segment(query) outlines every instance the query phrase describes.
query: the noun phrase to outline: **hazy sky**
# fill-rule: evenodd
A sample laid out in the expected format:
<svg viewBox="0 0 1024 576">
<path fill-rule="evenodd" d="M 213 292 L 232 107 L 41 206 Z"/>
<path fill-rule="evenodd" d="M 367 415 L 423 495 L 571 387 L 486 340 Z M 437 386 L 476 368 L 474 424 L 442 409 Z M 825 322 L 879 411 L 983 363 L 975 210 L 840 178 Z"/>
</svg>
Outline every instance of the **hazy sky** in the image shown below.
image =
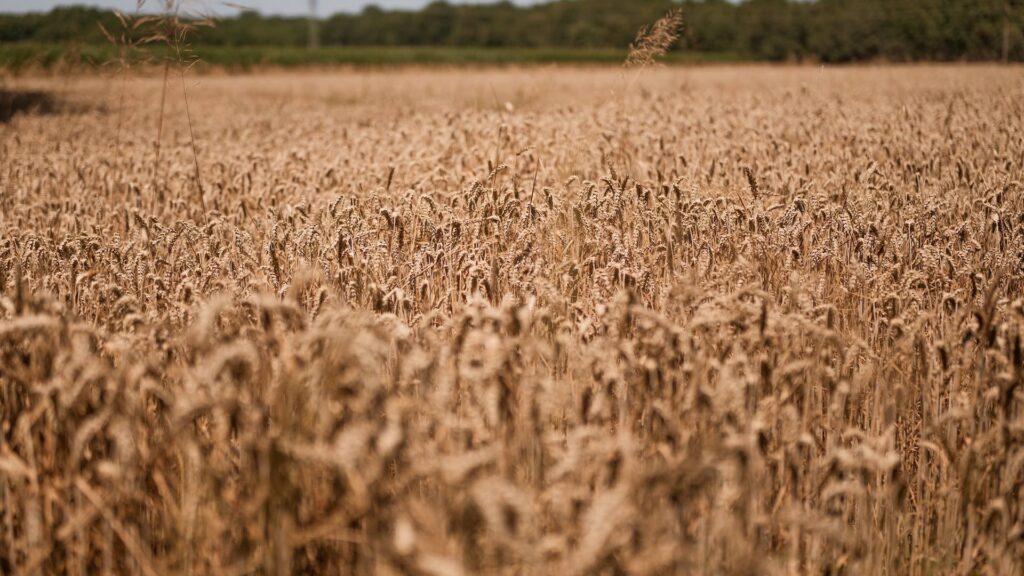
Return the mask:
<svg viewBox="0 0 1024 576">
<path fill-rule="evenodd" d="M 74 4 L 80 4 L 119 9 L 125 11 L 134 11 L 137 0 L 0 0 L 0 13 L 39 11 L 47 11 L 55 6 Z M 320 15 L 327 15 L 339 12 L 357 12 L 367 5 L 374 4 L 386 8 L 399 8 L 416 9 L 428 4 L 431 0 L 318 0 Z M 252 8 L 266 14 L 305 14 L 308 9 L 308 0 L 233 0 L 226 3 L 240 5 Z M 184 3 L 205 12 L 214 11 L 224 14 L 231 14 L 237 10 L 224 7 L 225 2 L 221 0 L 191 0 Z M 447 0 L 451 3 L 484 3 L 488 0 Z M 525 4 L 537 3 L 541 0 L 512 0 L 516 3 Z M 147 0 L 148 5 L 158 5 L 163 3 L 159 0 Z"/>
</svg>

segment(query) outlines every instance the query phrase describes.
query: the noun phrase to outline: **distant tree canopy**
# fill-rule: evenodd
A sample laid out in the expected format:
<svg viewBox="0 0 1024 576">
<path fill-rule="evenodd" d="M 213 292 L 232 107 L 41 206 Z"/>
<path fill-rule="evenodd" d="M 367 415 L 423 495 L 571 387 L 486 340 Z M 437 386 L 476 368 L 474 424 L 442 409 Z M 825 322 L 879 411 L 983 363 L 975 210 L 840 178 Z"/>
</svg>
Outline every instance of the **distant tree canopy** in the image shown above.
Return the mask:
<svg viewBox="0 0 1024 576">
<path fill-rule="evenodd" d="M 642 25 L 653 22 L 673 6 L 683 9 L 685 28 L 678 50 L 732 55 L 753 60 L 813 60 L 843 62 L 877 59 L 904 60 L 993 60 L 1001 58 L 1006 33 L 1012 60 L 1024 60 L 1024 0 L 748 0 L 737 4 L 722 0 L 560 0 L 532 6 L 517 6 L 507 1 L 493 4 L 457 5 L 437 0 L 419 11 L 385 10 L 371 6 L 356 14 L 337 14 L 324 19 L 319 26 L 323 45 L 356 46 L 538 47 L 625 48 Z M 76 7 L 56 9 L 46 14 L 0 15 L 0 42 L 101 43 L 106 39 L 96 22 L 113 31 L 121 26 L 112 12 Z M 214 46 L 304 46 L 309 30 L 305 18 L 267 17 L 250 11 L 220 20 L 214 28 L 198 30 L 192 43 Z"/>
</svg>

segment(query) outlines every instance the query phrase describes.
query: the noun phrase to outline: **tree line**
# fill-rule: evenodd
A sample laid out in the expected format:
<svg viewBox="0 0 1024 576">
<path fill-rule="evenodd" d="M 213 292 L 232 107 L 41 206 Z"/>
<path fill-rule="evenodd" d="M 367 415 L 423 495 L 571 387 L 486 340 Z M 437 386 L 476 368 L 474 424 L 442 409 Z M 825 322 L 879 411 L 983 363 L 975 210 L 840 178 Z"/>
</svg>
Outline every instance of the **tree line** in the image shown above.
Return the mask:
<svg viewBox="0 0 1024 576">
<path fill-rule="evenodd" d="M 883 59 L 895 61 L 938 60 L 1024 60 L 1024 0 L 748 0 L 737 3 L 720 0 L 559 0 L 531 6 L 518 6 L 506 1 L 493 4 L 457 5 L 438 0 L 417 11 L 387 10 L 371 6 L 355 14 L 341 13 L 317 20 L 322 45 L 349 46 L 380 46 L 626 48 L 640 27 L 656 20 L 670 8 L 681 7 L 684 19 L 683 35 L 676 49 L 752 60 L 845 62 Z M 99 24 L 110 32 L 122 25 L 112 12 L 81 7 L 58 8 L 44 14 L 0 15 L 0 43 L 102 43 L 107 39 Z M 217 20 L 215 27 L 196 29 L 192 44 L 224 47 L 269 46 L 305 46 L 309 40 L 310 28 L 306 18 L 265 16 L 249 11 Z"/>
</svg>

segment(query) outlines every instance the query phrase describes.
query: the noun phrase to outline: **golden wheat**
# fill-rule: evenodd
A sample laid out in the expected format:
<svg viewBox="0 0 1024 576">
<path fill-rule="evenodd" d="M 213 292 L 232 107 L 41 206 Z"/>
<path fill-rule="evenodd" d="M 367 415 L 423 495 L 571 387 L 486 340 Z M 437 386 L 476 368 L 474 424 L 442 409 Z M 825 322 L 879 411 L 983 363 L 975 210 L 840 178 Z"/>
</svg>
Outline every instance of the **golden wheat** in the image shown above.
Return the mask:
<svg viewBox="0 0 1024 576">
<path fill-rule="evenodd" d="M 74 77 L 57 114 L 19 115 L 0 130 L 0 571 L 15 574 L 1013 574 L 1024 571 L 1024 196 L 1024 85 L 1018 69 L 974 67 L 652 69 L 618 100 L 604 98 L 622 79 L 615 69 L 408 70 L 200 77 L 188 86 L 191 127 L 180 92 L 163 90 L 162 72 L 128 82 L 123 121 L 118 122 L 121 83 Z M 21 78 L 22 89 L 54 90 L 54 80 Z"/>
</svg>

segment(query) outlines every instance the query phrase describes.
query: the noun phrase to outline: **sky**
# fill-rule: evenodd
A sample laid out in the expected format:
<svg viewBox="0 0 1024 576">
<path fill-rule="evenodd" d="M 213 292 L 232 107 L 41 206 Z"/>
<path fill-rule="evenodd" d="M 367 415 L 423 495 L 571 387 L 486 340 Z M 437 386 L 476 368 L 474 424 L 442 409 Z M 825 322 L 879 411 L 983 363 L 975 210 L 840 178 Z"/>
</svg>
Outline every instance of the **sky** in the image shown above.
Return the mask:
<svg viewBox="0 0 1024 576">
<path fill-rule="evenodd" d="M 77 4 L 119 9 L 128 12 L 134 11 L 137 0 L 0 0 L 0 13 L 48 11 L 55 6 Z M 372 4 L 385 8 L 419 9 L 431 0 L 318 0 L 320 15 L 328 15 L 340 12 L 358 12 L 367 5 Z M 291 15 L 306 14 L 308 10 L 308 0 L 230 0 L 228 4 L 242 5 L 259 11 L 265 14 L 286 14 Z M 236 9 L 225 7 L 223 0 L 192 0 L 185 3 L 206 13 L 213 11 L 227 16 L 238 11 Z M 451 3 L 486 3 L 486 0 L 447 0 Z M 528 4 L 537 3 L 541 0 L 512 0 L 518 4 Z M 148 0 L 146 4 L 155 5 L 162 4 L 161 0 Z"/>
</svg>

